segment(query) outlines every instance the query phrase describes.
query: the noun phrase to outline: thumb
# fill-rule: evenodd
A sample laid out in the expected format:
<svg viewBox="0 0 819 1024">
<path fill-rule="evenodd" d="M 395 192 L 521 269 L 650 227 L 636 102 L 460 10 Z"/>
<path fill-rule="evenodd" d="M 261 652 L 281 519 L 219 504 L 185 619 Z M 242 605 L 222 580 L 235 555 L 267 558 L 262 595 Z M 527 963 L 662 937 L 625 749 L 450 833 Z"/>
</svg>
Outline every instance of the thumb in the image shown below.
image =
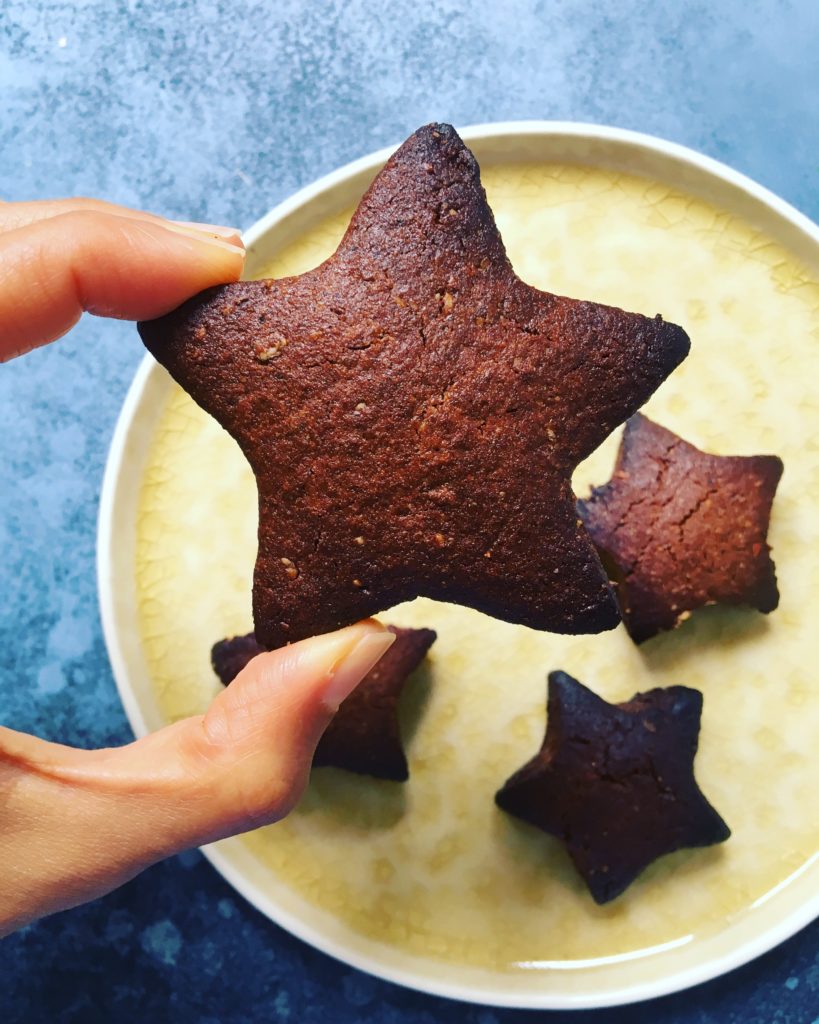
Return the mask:
<svg viewBox="0 0 819 1024">
<path fill-rule="evenodd" d="M 394 641 L 394 634 L 371 620 L 339 631 L 256 656 L 215 700 L 202 718 L 191 718 L 145 738 L 129 748 L 136 778 L 152 763 L 164 766 L 161 775 L 174 768 L 168 790 L 170 805 L 179 811 L 170 838 L 173 846 L 180 849 L 267 824 L 284 816 L 297 803 L 308 777 L 315 748 L 333 714 Z M 179 779 L 186 792 L 184 808 L 177 804 Z"/>
<path fill-rule="evenodd" d="M 256 657 L 213 702 L 205 715 L 185 719 L 122 748 L 94 751 L 77 750 L 0 728 L 0 831 L 0 934 L 38 917 L 102 895 L 164 856 L 278 820 L 294 806 L 306 783 L 315 746 L 337 707 L 392 644 L 394 635 L 372 620 Z"/>
</svg>

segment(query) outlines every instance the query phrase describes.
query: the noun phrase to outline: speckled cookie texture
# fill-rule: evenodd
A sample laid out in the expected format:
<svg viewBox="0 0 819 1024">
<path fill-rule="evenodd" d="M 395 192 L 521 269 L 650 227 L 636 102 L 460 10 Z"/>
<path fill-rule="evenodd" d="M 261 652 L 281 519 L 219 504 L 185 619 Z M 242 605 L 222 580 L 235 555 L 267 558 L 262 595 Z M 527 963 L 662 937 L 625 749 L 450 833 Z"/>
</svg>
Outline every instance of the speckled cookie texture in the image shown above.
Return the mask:
<svg viewBox="0 0 819 1024">
<path fill-rule="evenodd" d="M 421 664 L 436 638 L 436 633 L 431 629 L 388 626 L 397 639 L 354 691 L 345 699 L 320 740 L 313 759 L 313 767 L 329 766 L 392 781 L 406 781 L 410 775 L 398 718 L 398 703 L 410 675 Z M 212 664 L 222 683 L 228 685 L 252 658 L 263 651 L 253 633 L 220 641 L 212 649 Z"/>
<path fill-rule="evenodd" d="M 541 751 L 509 779 L 495 797 L 498 807 L 562 840 L 596 903 L 613 901 L 656 858 L 682 848 L 708 846 L 728 839 L 730 830 L 699 789 L 693 771 L 702 713 L 702 693 L 683 686 L 653 689 L 618 705 L 609 704 L 565 672 L 557 671 L 549 675 L 547 730 Z"/>
<path fill-rule="evenodd" d="M 320 267 L 298 277 L 234 284 L 207 291 L 162 319 L 139 325 L 144 343 L 186 390 L 236 438 L 254 470 L 259 490 L 259 543 L 253 594 L 256 637 L 268 648 L 339 627 L 420 595 L 468 605 L 502 619 L 563 633 L 600 632 L 620 621 L 606 574 L 577 514 L 569 480 L 574 468 L 649 397 L 689 351 L 685 331 L 662 320 L 537 291 L 515 276 L 486 200 L 476 161 L 452 127 L 438 124 L 418 130 L 391 158 L 364 196 L 336 253 Z"/>
<path fill-rule="evenodd" d="M 773 500 L 784 467 L 777 456 L 719 456 L 705 453 L 639 413 L 626 424 L 613 476 L 607 484 L 594 490 L 589 500 L 579 503 L 580 515 L 614 577 L 624 623 L 637 644 L 675 626 L 693 610 L 707 604 L 748 605 L 768 614 L 778 606 L 779 594 L 767 536 Z"/>
</svg>

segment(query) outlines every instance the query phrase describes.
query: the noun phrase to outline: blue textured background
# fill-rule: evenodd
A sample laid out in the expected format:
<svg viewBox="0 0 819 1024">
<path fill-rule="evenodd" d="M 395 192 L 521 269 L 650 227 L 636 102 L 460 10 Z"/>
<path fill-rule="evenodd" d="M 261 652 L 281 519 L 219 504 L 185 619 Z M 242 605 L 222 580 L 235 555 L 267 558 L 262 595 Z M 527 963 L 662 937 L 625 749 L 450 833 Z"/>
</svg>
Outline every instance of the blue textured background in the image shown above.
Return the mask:
<svg viewBox="0 0 819 1024">
<path fill-rule="evenodd" d="M 0 0 L 0 195 L 9 200 L 78 194 L 98 196 L 180 218 L 246 226 L 289 193 L 343 162 L 400 139 L 431 118 L 467 123 L 524 117 L 597 121 L 649 131 L 698 148 L 746 172 L 816 218 L 819 211 L 817 136 L 819 9 L 816 1 L 726 0 L 698 3 L 671 0 L 430 2 L 424 0 L 242 3 L 213 0 L 79 0 L 64 3 Z M 339 965 L 288 936 L 250 908 L 193 852 L 158 866 L 105 899 L 26 929 L 0 945 L 0 1019 L 5 1023 L 171 1020 L 207 1024 L 254 1021 L 500 1024 L 523 1019 L 525 1014 L 459 1006 L 400 990 Z M 104 458 L 118 409 L 142 353 L 133 327 L 86 319 L 66 340 L 0 369 L 0 722 L 51 738 L 86 746 L 124 742 L 130 734 L 115 691 L 100 631 L 94 583 L 95 518 Z M 807 1024 L 819 1021 L 819 925 L 752 965 L 689 993 L 637 1008 L 576 1015 L 541 1014 L 550 1021 Z"/>
</svg>

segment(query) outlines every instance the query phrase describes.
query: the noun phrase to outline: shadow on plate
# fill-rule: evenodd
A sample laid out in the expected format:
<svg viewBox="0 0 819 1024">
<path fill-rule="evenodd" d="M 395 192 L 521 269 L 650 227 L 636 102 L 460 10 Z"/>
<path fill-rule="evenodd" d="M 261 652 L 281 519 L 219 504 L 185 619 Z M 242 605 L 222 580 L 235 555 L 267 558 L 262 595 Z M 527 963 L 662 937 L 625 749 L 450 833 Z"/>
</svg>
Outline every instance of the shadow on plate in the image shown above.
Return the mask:
<svg viewBox="0 0 819 1024">
<path fill-rule="evenodd" d="M 557 839 L 499 810 L 493 817 L 492 826 L 493 839 L 500 848 L 510 867 L 510 876 L 516 888 L 532 891 L 533 897 L 546 886 L 557 884 L 575 894 L 577 902 L 594 906 L 573 866 L 564 847 Z"/>
<path fill-rule="evenodd" d="M 409 678 L 399 702 L 398 715 L 401 734 L 405 751 L 407 752 L 411 773 L 411 745 L 429 702 L 433 683 L 432 665 L 428 657 Z"/>
<path fill-rule="evenodd" d="M 335 829 L 349 832 L 353 831 L 365 834 L 390 828 L 398 822 L 406 811 L 407 802 L 404 784 L 386 781 L 355 774 L 331 767 L 321 767 L 312 772 L 309 784 L 295 812 L 299 816 L 319 816 Z"/>
<path fill-rule="evenodd" d="M 660 634 L 641 645 L 639 650 L 649 669 L 655 671 L 673 667 L 682 667 L 687 661 L 696 660 L 704 653 L 714 648 L 729 649 L 734 646 L 763 638 L 771 629 L 768 617 L 748 607 L 713 605 L 695 610 L 689 619 L 673 630 Z"/>
</svg>

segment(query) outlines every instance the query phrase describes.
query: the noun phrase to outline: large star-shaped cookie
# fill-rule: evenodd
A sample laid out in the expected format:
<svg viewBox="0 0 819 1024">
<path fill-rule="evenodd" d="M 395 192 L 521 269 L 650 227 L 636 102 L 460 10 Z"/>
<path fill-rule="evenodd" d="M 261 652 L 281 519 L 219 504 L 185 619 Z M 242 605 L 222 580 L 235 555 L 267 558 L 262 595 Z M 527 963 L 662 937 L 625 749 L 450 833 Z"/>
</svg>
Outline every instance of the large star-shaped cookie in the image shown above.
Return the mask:
<svg viewBox="0 0 819 1024">
<path fill-rule="evenodd" d="M 549 675 L 547 730 L 541 752 L 510 778 L 496 795 L 497 806 L 563 841 L 574 864 L 598 904 L 617 898 L 654 859 L 681 848 L 706 846 L 727 840 L 731 831 L 702 794 L 694 778 L 693 764 L 698 745 L 702 700 L 701 692 L 680 685 L 636 694 L 630 701 L 612 706 L 571 677 L 559 671 Z"/>
<path fill-rule="evenodd" d="M 748 605 L 767 613 L 777 608 L 779 595 L 767 535 L 772 504 L 784 464 L 775 456 L 719 456 L 707 454 L 640 414 L 626 425 L 612 479 L 579 505 L 580 515 L 615 578 L 624 624 L 637 644 L 673 626 L 699 606 L 716 603 Z"/>
<path fill-rule="evenodd" d="M 187 391 L 235 437 L 254 469 L 259 491 L 259 543 L 253 594 L 256 635 L 269 648 L 347 624 L 419 595 L 465 604 L 506 620 L 563 633 L 598 632 L 620 621 L 605 572 L 576 514 L 570 479 L 574 467 L 645 401 L 688 352 L 688 336 L 675 324 L 539 291 L 519 280 L 510 264 L 481 185 L 477 163 L 450 125 L 431 125 L 417 131 L 389 160 L 362 200 L 336 253 L 321 266 L 298 277 L 229 285 L 206 291 L 166 317 L 139 326 L 145 345 Z"/>
<path fill-rule="evenodd" d="M 343 701 L 319 742 L 313 760 L 314 767 L 330 766 L 394 781 L 404 781 L 410 776 L 403 746 L 398 716 L 398 703 L 409 676 L 422 662 L 437 636 L 433 630 L 388 626 L 397 639 L 354 691 Z M 250 660 L 262 651 L 253 633 L 220 641 L 212 648 L 212 664 L 222 683 L 228 685 Z"/>
</svg>

